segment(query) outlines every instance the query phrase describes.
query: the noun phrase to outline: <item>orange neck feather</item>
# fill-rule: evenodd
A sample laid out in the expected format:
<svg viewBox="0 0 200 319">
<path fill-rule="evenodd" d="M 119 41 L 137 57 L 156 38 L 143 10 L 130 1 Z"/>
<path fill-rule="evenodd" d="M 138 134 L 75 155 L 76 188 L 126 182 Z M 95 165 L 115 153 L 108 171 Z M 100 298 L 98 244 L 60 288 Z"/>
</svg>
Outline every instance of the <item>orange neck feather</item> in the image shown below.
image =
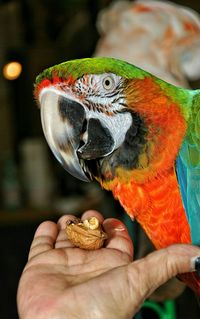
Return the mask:
<svg viewBox="0 0 200 319">
<path fill-rule="evenodd" d="M 141 225 L 156 248 L 162 248 L 175 243 L 189 243 L 191 242 L 189 225 L 183 207 L 179 188 L 174 169 L 172 168 L 162 175 L 161 175 L 142 185 L 137 184 L 133 180 L 128 183 L 123 184 L 116 180 L 112 187 L 112 191 L 115 198 L 119 200 L 121 204 L 133 220 L 135 218 Z"/>
<path fill-rule="evenodd" d="M 144 154 L 146 154 L 147 159 L 147 163 L 146 167 L 142 166 L 138 170 L 132 171 L 133 179 L 143 183 L 147 179 L 152 177 L 167 170 L 173 166 L 183 140 L 186 132 L 186 123 L 178 105 L 173 102 L 160 88 L 159 86 L 155 84 L 151 78 L 147 78 L 143 80 L 134 80 L 130 82 L 127 88 L 127 99 L 129 107 L 140 114 L 144 120 L 148 131 L 146 148 L 144 150 Z"/>
</svg>

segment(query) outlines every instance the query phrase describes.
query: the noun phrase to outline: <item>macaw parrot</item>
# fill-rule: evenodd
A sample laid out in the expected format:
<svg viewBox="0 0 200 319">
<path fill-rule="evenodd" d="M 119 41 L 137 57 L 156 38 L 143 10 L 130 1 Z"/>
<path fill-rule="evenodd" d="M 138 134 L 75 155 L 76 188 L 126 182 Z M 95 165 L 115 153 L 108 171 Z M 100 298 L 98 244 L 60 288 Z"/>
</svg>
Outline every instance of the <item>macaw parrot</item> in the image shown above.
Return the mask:
<svg viewBox="0 0 200 319">
<path fill-rule="evenodd" d="M 34 93 L 41 110 L 41 118 L 43 130 L 48 143 L 55 156 L 65 169 L 74 176 L 84 181 L 97 180 L 103 188 L 112 192 L 132 219 L 136 219 L 143 228 L 157 250 L 176 243 L 182 243 L 200 245 L 200 90 L 192 90 L 176 87 L 135 66 L 123 61 L 110 58 L 98 57 L 70 61 L 59 64 L 44 70 L 36 79 L 35 89 Z M 179 275 L 181 279 L 200 296 L 200 278 L 196 272 Z"/>
</svg>

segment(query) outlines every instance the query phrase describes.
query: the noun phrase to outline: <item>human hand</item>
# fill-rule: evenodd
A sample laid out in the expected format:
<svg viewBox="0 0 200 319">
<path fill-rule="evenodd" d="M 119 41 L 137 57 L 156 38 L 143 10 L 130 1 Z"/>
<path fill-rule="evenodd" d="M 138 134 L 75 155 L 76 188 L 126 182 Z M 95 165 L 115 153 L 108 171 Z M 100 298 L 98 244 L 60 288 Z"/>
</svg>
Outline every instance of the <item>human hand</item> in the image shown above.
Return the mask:
<svg viewBox="0 0 200 319">
<path fill-rule="evenodd" d="M 88 251 L 73 247 L 66 237 L 65 231 L 66 221 L 73 217 L 68 215 L 61 217 L 57 224 L 49 221 L 42 223 L 37 230 L 31 246 L 28 261 L 23 272 L 19 283 L 17 299 L 20 319 L 44 319 L 48 318 L 55 319 L 73 318 L 102 319 L 113 318 L 123 319 L 132 318 L 144 302 L 156 288 L 177 274 L 194 270 L 194 262 L 191 262 L 191 258 L 200 255 L 200 249 L 196 247 L 187 245 L 176 245 L 151 253 L 146 257 L 133 262 L 133 249 L 132 242 L 123 223 L 115 219 L 103 219 L 102 215 L 94 211 L 88 211 L 83 214 L 82 219 L 86 219 L 95 215 L 101 222 L 109 237 L 105 247 L 95 251 Z"/>
</svg>

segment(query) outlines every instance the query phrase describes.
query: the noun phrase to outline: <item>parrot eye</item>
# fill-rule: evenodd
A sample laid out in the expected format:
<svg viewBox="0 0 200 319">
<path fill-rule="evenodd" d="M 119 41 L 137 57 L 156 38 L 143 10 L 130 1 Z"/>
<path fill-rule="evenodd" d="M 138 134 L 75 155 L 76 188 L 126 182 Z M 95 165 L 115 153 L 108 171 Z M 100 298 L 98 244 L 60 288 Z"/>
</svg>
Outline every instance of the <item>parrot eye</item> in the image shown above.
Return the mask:
<svg viewBox="0 0 200 319">
<path fill-rule="evenodd" d="M 114 79 L 110 76 L 106 76 L 103 80 L 102 85 L 103 83 L 103 88 L 107 90 L 110 90 L 114 88 L 115 84 L 115 83 Z"/>
</svg>

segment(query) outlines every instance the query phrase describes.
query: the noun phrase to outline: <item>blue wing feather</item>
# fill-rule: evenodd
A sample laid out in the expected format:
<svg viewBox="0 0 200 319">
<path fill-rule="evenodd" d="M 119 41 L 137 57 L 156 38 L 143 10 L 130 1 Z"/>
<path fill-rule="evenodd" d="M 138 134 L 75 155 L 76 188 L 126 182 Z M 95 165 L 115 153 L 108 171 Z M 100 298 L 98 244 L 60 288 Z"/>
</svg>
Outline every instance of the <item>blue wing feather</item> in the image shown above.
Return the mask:
<svg viewBox="0 0 200 319">
<path fill-rule="evenodd" d="M 184 164 L 180 156 L 179 155 L 176 161 L 176 171 L 180 188 L 181 193 L 182 197 L 183 205 L 187 215 L 187 218 L 189 218 L 188 214 L 187 201 L 187 168 Z"/>
<path fill-rule="evenodd" d="M 188 131 L 179 153 L 176 163 L 176 168 L 177 176 L 180 187 L 181 194 L 184 207 L 188 220 L 190 227 L 191 233 L 192 243 L 200 246 L 200 90 L 195 91 L 190 91 L 193 96 L 189 121 L 188 122 Z"/>
<path fill-rule="evenodd" d="M 188 168 L 183 162 L 180 156 L 178 156 L 176 164 L 176 170 L 181 193 L 184 207 L 188 220 L 190 227 L 191 233 L 192 243 L 200 246 L 200 168 Z"/>
<path fill-rule="evenodd" d="M 188 202 L 189 222 L 191 230 L 192 243 L 200 246 L 200 169 L 196 168 L 192 169 L 188 169 L 188 175 L 187 179 L 189 180 L 187 194 Z"/>
</svg>

